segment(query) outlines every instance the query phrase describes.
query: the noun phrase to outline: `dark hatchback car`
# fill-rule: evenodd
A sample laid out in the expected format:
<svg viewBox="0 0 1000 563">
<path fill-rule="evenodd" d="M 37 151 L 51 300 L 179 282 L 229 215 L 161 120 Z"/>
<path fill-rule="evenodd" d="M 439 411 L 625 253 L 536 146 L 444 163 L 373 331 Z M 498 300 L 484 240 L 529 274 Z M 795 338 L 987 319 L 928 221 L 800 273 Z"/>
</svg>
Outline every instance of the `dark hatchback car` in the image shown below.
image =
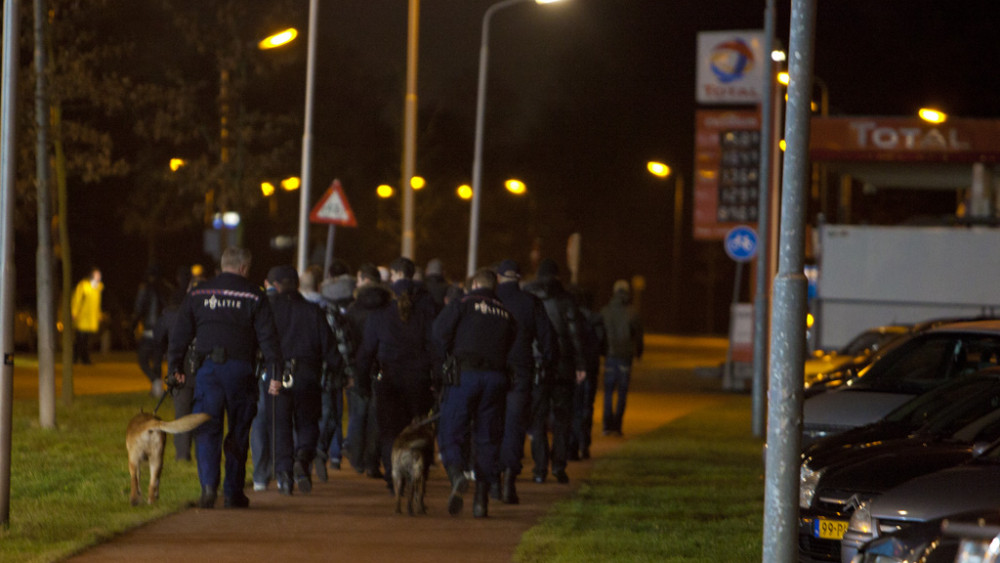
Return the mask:
<svg viewBox="0 0 1000 563">
<path fill-rule="evenodd" d="M 890 419 L 850 432 L 853 442 L 847 440 L 848 435 L 839 435 L 815 444 L 804 452 L 800 478 L 799 561 L 840 561 L 842 538 L 854 509 L 861 503 L 911 478 L 956 465 L 971 459 L 977 446 L 984 449 L 988 443 L 1000 438 L 1000 369 L 993 369 L 962 379 L 920 396 L 895 411 Z M 917 429 L 912 426 L 920 421 L 924 422 Z"/>
<path fill-rule="evenodd" d="M 997 547 L 1000 543 L 1000 508 L 983 511 L 973 511 L 917 524 L 868 542 L 851 558 L 851 563 L 901 563 L 908 562 L 935 563 L 995 563 L 998 559 Z"/>
</svg>

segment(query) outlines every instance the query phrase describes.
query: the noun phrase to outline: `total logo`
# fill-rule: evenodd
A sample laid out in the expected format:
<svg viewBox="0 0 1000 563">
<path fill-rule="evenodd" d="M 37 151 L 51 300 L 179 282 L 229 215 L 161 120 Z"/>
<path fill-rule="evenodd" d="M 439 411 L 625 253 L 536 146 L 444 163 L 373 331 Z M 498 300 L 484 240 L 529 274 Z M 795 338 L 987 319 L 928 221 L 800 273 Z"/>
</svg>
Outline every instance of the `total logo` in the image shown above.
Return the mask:
<svg viewBox="0 0 1000 563">
<path fill-rule="evenodd" d="M 738 38 L 717 44 L 712 50 L 710 58 L 710 69 L 721 83 L 727 84 L 741 79 L 754 65 L 754 57 L 751 49 L 744 40 Z"/>
</svg>

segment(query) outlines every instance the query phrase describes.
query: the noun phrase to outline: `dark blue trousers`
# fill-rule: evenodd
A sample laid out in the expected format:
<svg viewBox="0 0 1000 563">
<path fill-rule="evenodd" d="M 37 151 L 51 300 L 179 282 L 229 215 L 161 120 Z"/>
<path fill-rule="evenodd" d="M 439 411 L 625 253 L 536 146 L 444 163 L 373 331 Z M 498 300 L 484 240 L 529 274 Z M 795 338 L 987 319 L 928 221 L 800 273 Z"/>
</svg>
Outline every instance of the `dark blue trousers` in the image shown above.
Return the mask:
<svg viewBox="0 0 1000 563">
<path fill-rule="evenodd" d="M 438 440 L 443 462 L 446 467 L 465 467 L 464 449 L 465 439 L 472 431 L 475 455 L 474 468 L 477 481 L 481 480 L 487 483 L 498 482 L 500 470 L 500 447 L 503 436 L 505 402 L 508 385 L 507 375 L 503 372 L 462 370 L 460 377 L 460 384 L 456 386 L 446 386 L 443 392 Z"/>
<path fill-rule="evenodd" d="M 220 466 L 223 450 L 225 454 L 225 480 L 223 484 L 223 493 L 227 498 L 242 492 L 244 486 L 251 424 L 256 413 L 257 401 L 257 388 L 252 364 L 248 361 L 230 360 L 222 364 L 217 364 L 207 358 L 197 373 L 194 402 L 192 413 L 208 413 L 212 418 L 200 426 L 195 432 L 196 451 L 199 479 L 203 488 L 217 489 L 220 482 Z M 228 424 L 228 433 L 223 441 L 224 416 Z"/>
<path fill-rule="evenodd" d="M 325 461 L 328 459 L 337 463 L 341 462 L 341 452 L 344 441 L 343 421 L 344 409 L 344 388 L 332 387 L 322 390 L 322 399 L 321 416 L 319 422 L 319 436 L 316 449 L 316 457 Z"/>
<path fill-rule="evenodd" d="M 624 412 L 626 407 L 632 361 L 628 360 L 608 357 L 605 362 L 604 403 L 603 426 L 605 431 L 621 432 Z M 615 392 L 617 392 L 617 400 L 614 399 Z"/>
<path fill-rule="evenodd" d="M 281 391 L 274 401 L 267 401 L 268 409 L 273 405 L 274 412 L 275 442 L 274 447 L 275 452 L 274 467 L 276 475 L 283 473 L 291 474 L 294 461 L 300 461 L 307 472 L 311 470 L 311 463 L 314 458 L 319 434 L 319 424 L 322 400 L 318 369 L 302 366 L 296 370 L 292 387 Z"/>
<path fill-rule="evenodd" d="M 518 373 L 513 384 L 506 396 L 506 407 L 504 417 L 504 430 L 501 448 L 501 469 L 511 471 L 514 476 L 521 474 L 525 441 L 531 413 L 531 401 L 532 373 Z"/>
</svg>

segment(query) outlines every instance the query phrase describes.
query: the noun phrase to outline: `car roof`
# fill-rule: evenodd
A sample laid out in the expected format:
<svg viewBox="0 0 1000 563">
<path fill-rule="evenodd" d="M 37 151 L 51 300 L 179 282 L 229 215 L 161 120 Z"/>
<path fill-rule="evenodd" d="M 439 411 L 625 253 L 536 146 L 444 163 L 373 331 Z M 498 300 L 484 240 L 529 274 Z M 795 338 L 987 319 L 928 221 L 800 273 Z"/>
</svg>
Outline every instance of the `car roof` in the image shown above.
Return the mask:
<svg viewBox="0 0 1000 563">
<path fill-rule="evenodd" d="M 936 326 L 926 331 L 926 333 L 961 332 L 1000 335 L 1000 320 L 996 319 L 989 319 L 991 320 L 968 321 L 949 323 Z"/>
</svg>

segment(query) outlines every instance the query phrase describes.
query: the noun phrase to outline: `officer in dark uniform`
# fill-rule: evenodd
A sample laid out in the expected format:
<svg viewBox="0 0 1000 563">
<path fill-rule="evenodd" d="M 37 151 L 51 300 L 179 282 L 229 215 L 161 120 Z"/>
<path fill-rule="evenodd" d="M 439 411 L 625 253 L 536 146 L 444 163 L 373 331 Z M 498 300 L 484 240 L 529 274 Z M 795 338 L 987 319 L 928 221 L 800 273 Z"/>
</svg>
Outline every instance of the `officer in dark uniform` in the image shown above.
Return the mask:
<svg viewBox="0 0 1000 563">
<path fill-rule="evenodd" d="M 298 290 L 298 276 L 294 267 L 286 265 L 272 268 L 268 274 L 268 280 L 276 288 L 278 293 L 272 304 L 275 321 L 281 344 L 281 353 L 284 360 L 284 386 L 274 400 L 266 403 L 274 422 L 275 432 L 275 451 L 274 468 L 279 492 L 288 495 L 292 493 L 291 475 L 294 475 L 295 485 L 303 493 L 311 492 L 310 473 L 318 439 L 322 400 L 321 377 L 324 360 L 332 370 L 340 369 L 341 359 L 323 310 L 317 305 L 306 300 Z"/>
<path fill-rule="evenodd" d="M 508 504 L 517 504 L 519 500 L 516 491 L 515 482 L 522 469 L 522 462 L 526 433 L 530 421 L 532 392 L 536 371 L 551 365 L 555 356 L 553 330 L 542 301 L 534 295 L 521 290 L 519 286 L 520 268 L 516 261 L 507 259 L 500 263 L 497 269 L 498 279 L 496 295 L 516 320 L 517 332 L 508 360 L 513 376 L 512 384 L 507 394 L 504 421 L 504 432 L 500 455 L 503 478 L 497 498 Z"/>
<path fill-rule="evenodd" d="M 464 443 L 471 430 L 474 434 L 476 488 L 472 513 L 478 518 L 487 516 L 488 489 L 499 477 L 500 447 L 503 435 L 505 399 L 508 387 L 507 359 L 514 341 L 516 330 L 514 318 L 495 296 L 496 276 L 491 270 L 481 269 L 471 279 L 471 290 L 468 295 L 449 303 L 434 322 L 434 338 L 441 351 L 454 357 L 459 371 L 458 381 L 445 382 L 442 399 L 438 441 L 442 458 L 452 485 L 448 508 L 450 514 L 456 515 L 462 510 L 462 496 L 468 486 L 464 472 Z"/>
<path fill-rule="evenodd" d="M 253 363 L 257 349 L 261 350 L 268 373 L 277 374 L 281 359 L 272 311 L 263 291 L 247 280 L 252 257 L 247 249 L 227 248 L 221 256 L 221 274 L 193 289 L 184 300 L 170 336 L 168 352 L 169 376 L 182 386 L 187 380 L 183 359 L 189 344 L 196 338 L 195 354 L 203 359 L 196 375 L 193 413 L 208 413 L 212 418 L 197 429 L 195 436 L 199 478 L 202 488 L 199 507 L 213 509 L 220 480 L 220 460 L 224 448 L 226 456 L 223 489 L 226 508 L 246 508 L 250 503 L 243 491 L 245 478 L 250 426 L 256 412 L 256 386 Z M 229 433 L 223 443 L 224 414 L 228 420 Z M 275 393 L 280 386 L 280 379 L 273 379 L 270 384 Z"/>
</svg>

